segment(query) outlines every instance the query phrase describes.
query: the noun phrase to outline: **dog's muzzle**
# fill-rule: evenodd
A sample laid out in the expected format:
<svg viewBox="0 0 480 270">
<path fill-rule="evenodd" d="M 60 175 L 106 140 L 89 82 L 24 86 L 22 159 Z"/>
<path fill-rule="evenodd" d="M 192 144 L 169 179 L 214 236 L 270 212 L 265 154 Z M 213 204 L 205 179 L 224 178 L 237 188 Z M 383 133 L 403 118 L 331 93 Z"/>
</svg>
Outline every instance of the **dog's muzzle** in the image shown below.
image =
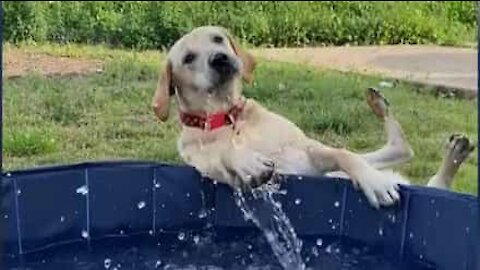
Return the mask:
<svg viewBox="0 0 480 270">
<path fill-rule="evenodd" d="M 234 60 L 226 54 L 224 53 L 215 53 L 210 56 L 209 61 L 209 66 L 214 70 L 215 70 L 220 77 L 221 81 L 229 78 L 238 72 L 238 67 Z"/>
</svg>

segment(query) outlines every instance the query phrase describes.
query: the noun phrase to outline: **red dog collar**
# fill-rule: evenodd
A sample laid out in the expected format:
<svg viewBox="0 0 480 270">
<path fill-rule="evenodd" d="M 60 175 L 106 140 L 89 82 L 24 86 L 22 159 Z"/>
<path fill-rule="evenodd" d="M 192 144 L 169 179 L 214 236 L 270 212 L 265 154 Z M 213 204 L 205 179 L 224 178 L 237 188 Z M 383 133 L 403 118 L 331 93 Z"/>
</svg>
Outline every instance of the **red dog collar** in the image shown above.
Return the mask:
<svg viewBox="0 0 480 270">
<path fill-rule="evenodd" d="M 180 117 L 180 121 L 186 126 L 199 128 L 204 130 L 209 131 L 225 126 L 234 125 L 238 118 L 240 114 L 243 110 L 245 102 L 242 102 L 232 107 L 228 112 L 218 112 L 207 116 L 203 116 L 181 112 L 179 113 Z"/>
</svg>

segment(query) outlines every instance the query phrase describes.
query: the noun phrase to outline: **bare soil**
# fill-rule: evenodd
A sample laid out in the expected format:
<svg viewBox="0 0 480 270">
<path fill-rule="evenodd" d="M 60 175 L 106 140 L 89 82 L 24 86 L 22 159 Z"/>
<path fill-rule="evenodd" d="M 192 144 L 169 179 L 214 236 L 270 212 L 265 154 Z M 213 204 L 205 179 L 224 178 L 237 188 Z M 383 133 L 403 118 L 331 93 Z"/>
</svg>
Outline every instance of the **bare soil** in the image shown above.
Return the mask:
<svg viewBox="0 0 480 270">
<path fill-rule="evenodd" d="M 28 73 L 32 73 L 32 72 L 48 76 L 57 75 L 74 75 L 78 74 L 80 75 L 93 73 L 102 71 L 102 62 L 97 60 L 63 57 L 59 57 L 23 51 L 23 50 L 11 48 L 3 52 L 2 76 L 8 78 L 22 77 Z"/>
</svg>

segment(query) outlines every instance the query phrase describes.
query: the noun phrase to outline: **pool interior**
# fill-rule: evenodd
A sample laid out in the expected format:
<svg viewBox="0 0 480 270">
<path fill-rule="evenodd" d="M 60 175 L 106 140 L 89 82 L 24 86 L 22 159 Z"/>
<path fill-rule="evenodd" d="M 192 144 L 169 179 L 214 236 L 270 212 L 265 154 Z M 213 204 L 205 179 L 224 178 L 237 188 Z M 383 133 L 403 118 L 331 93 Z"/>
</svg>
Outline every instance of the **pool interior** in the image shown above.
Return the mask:
<svg viewBox="0 0 480 270">
<path fill-rule="evenodd" d="M 87 249 L 85 243 L 72 243 L 59 245 L 35 252 L 22 255 L 20 265 L 9 265 L 7 269 L 77 269 L 82 270 L 105 269 L 133 269 L 137 270 L 162 269 L 217 270 L 224 269 L 241 270 L 245 269 L 267 270 L 282 269 L 261 231 L 254 229 L 222 228 L 212 228 L 202 231 L 160 232 L 148 232 L 132 236 L 112 236 L 94 240 L 90 240 L 90 244 Z M 308 269 L 343 270 L 354 269 L 377 270 L 401 270 L 405 269 L 418 270 L 436 269 L 433 265 L 420 259 L 416 261 L 401 261 L 383 256 L 382 250 L 351 239 L 326 236 L 309 236 L 301 238 L 303 242 L 302 257 Z"/>
</svg>

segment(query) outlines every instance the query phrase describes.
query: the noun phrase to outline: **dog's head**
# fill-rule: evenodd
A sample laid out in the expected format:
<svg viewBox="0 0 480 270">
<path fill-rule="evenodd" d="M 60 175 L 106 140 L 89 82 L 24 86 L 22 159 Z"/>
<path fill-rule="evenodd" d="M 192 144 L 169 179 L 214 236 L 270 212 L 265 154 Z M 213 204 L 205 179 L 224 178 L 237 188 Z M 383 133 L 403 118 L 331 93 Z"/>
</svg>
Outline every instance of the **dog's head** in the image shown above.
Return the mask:
<svg viewBox="0 0 480 270">
<path fill-rule="evenodd" d="M 252 82 L 252 74 L 255 67 L 255 61 L 253 57 L 238 46 L 227 31 L 221 27 L 206 26 L 195 29 L 178 40 L 170 49 L 157 86 L 152 105 L 157 117 L 163 121 L 167 119 L 169 114 L 169 97 L 176 93 L 178 104 L 182 110 L 193 112 L 208 112 L 228 109 L 241 95 L 241 81 L 242 77 L 246 82 Z"/>
</svg>

